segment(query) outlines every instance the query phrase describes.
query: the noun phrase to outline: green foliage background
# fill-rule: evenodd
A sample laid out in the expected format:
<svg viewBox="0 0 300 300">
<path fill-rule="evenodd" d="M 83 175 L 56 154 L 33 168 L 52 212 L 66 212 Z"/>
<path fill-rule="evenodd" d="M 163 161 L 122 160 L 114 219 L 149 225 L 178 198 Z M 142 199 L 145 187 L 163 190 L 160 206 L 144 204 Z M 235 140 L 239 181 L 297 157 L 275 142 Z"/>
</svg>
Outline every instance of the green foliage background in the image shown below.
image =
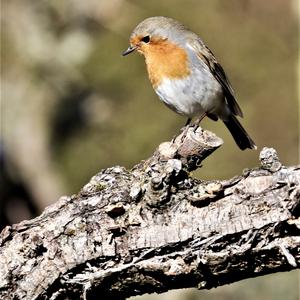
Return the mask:
<svg viewBox="0 0 300 300">
<path fill-rule="evenodd" d="M 169 16 L 179 20 L 201 36 L 222 64 L 232 83 L 245 116 L 242 123 L 255 141 L 259 150 L 265 146 L 276 148 L 284 165 L 298 164 L 298 112 L 297 85 L 298 25 L 295 1 L 289 0 L 262 1 L 258 0 L 156 0 L 150 1 L 126 0 L 72 0 L 58 1 L 11 0 L 2 2 L 3 9 L 1 15 L 2 32 L 1 37 L 2 53 L 1 57 L 3 88 L 1 92 L 2 106 L 2 139 L 8 160 L 6 167 L 9 174 L 17 181 L 22 181 L 40 210 L 56 200 L 59 195 L 75 193 L 96 173 L 103 168 L 120 165 L 130 168 L 141 160 L 150 156 L 159 143 L 170 139 L 179 132 L 186 120 L 167 109 L 159 100 L 152 89 L 147 77 L 143 58 L 137 55 L 122 57 L 121 52 L 127 47 L 130 31 L 144 18 L 157 15 Z M 293 300 L 297 298 L 297 272 L 292 272 L 243 282 L 211 292 L 189 292 L 185 295 L 176 293 L 178 299 L 279 299 Z M 225 140 L 224 146 L 203 163 L 203 167 L 192 175 L 202 179 L 228 178 L 241 173 L 245 168 L 258 166 L 259 151 L 240 151 L 222 123 L 204 120 L 201 126 L 214 132 Z M 11 223 L 30 216 L 24 207 L 8 197 L 5 201 Z M 155 299 L 175 299 L 174 292 L 164 296 L 157 296 Z M 8 209 L 13 202 L 17 209 Z"/>
</svg>

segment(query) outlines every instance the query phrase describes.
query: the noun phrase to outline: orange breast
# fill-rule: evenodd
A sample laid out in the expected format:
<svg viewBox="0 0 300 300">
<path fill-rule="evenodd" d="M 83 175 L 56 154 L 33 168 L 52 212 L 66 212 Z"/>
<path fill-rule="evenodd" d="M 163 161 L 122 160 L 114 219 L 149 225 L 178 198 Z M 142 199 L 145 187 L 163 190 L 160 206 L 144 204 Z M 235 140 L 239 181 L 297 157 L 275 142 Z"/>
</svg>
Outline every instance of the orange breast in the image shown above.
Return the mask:
<svg viewBox="0 0 300 300">
<path fill-rule="evenodd" d="M 178 79 L 185 77 L 190 74 L 188 59 L 187 55 L 184 49 L 166 40 L 159 39 L 157 40 L 152 40 L 149 44 L 142 46 L 140 51 L 144 55 L 150 80 L 154 88 L 155 88 L 160 84 L 164 77 Z"/>
</svg>

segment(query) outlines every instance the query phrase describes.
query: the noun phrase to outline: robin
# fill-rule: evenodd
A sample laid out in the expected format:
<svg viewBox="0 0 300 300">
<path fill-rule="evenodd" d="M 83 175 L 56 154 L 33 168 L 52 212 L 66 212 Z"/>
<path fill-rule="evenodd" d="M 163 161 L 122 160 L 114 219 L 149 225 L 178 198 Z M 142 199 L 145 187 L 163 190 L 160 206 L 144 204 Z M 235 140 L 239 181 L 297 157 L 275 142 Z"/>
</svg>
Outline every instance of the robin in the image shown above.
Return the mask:
<svg viewBox="0 0 300 300">
<path fill-rule="evenodd" d="M 256 149 L 255 144 L 238 120 L 237 116 L 243 117 L 243 113 L 237 102 L 231 85 L 222 67 L 217 61 L 214 55 L 210 50 L 198 36 L 176 20 L 169 18 L 160 16 L 158 17 L 151 17 L 146 19 L 136 26 L 130 37 L 130 45 L 128 49 L 121 54 L 124 56 L 136 51 L 144 55 L 149 78 L 155 91 L 161 100 L 171 109 L 177 113 L 187 117 L 186 126 L 189 126 L 192 118 L 198 116 L 199 118 L 195 124 L 198 126 L 201 120 L 206 116 L 215 121 L 221 119 L 229 130 L 239 148 L 243 150 L 247 148 Z"/>
</svg>

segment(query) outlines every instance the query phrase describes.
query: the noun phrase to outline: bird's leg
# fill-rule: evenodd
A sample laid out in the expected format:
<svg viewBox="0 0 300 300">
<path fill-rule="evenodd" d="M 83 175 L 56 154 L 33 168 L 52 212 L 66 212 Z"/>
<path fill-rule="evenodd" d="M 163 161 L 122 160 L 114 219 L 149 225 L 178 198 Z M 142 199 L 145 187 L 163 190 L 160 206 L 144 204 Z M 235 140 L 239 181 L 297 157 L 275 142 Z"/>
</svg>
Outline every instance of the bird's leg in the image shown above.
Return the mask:
<svg viewBox="0 0 300 300">
<path fill-rule="evenodd" d="M 190 118 L 188 118 L 185 124 L 185 127 L 189 125 L 192 119 Z"/>
<path fill-rule="evenodd" d="M 188 118 L 183 128 L 182 130 L 181 128 L 182 133 L 181 142 L 183 141 L 186 136 L 189 126 L 189 123 L 190 125 L 192 119 L 190 118 Z M 174 143 L 177 136 L 174 136 L 171 142 L 172 142 L 172 144 Z"/>
<path fill-rule="evenodd" d="M 181 142 L 182 144 L 187 134 L 188 130 L 190 126 L 188 125 L 190 124 L 192 119 L 190 118 L 188 118 L 185 124 L 183 132 L 181 138 Z"/>
<path fill-rule="evenodd" d="M 195 133 L 198 127 L 199 127 L 200 123 L 203 119 L 206 115 L 207 117 L 207 113 L 205 111 L 196 121 L 193 125 L 194 127 L 194 131 Z"/>
</svg>

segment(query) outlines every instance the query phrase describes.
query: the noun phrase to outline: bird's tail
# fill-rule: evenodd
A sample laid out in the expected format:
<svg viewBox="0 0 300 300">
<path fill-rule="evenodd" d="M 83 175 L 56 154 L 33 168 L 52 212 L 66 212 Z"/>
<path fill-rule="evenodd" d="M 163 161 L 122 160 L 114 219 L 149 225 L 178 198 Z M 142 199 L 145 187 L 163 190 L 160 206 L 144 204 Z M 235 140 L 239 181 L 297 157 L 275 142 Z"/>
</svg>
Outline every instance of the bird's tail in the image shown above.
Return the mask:
<svg viewBox="0 0 300 300">
<path fill-rule="evenodd" d="M 254 142 L 250 137 L 236 117 L 232 114 L 228 119 L 223 121 L 226 126 L 230 132 L 236 143 L 241 150 L 245 150 L 246 148 L 253 149 L 257 149 L 257 148 Z"/>
</svg>

